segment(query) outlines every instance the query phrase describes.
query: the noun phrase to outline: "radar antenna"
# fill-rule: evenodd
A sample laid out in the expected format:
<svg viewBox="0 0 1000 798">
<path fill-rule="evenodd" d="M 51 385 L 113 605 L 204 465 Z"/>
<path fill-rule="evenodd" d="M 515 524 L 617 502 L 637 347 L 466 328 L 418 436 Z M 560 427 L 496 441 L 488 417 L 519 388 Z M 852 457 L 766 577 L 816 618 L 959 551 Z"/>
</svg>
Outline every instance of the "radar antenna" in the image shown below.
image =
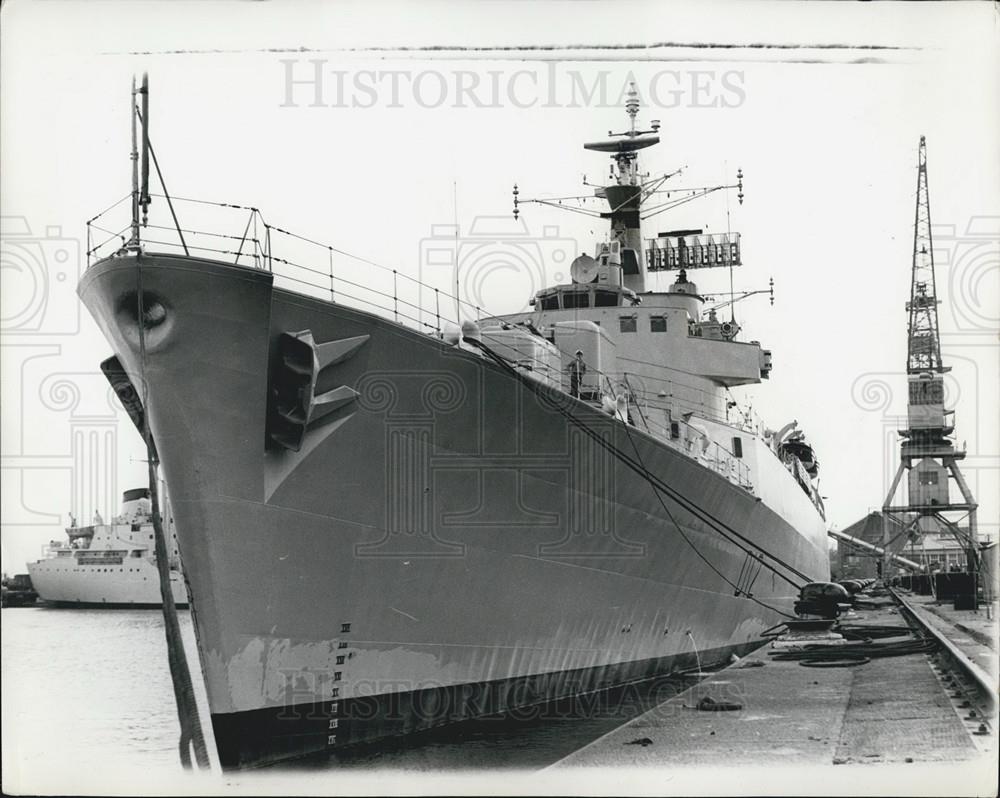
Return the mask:
<svg viewBox="0 0 1000 798">
<path fill-rule="evenodd" d="M 523 198 L 517 182 L 513 186 L 513 217 L 518 220 L 523 205 L 532 203 L 608 220 L 610 229 L 606 244 L 618 244 L 622 258 L 622 284 L 636 293 L 646 292 L 646 273 L 689 268 L 706 268 L 739 265 L 739 234 L 704 234 L 702 230 L 664 233 L 653 239 L 643 240 L 640 223 L 665 211 L 720 190 L 736 190 L 738 201 L 743 202 L 743 172 L 738 170 L 735 184 L 688 187 L 665 187 L 666 182 L 681 173 L 681 168 L 652 177 L 638 169 L 638 151 L 659 143 L 661 123 L 658 119 L 651 120 L 647 129 L 637 126 L 640 98 L 633 82 L 624 102 L 629 126 L 621 132 L 607 131 L 608 138 L 583 144 L 585 149 L 609 154 L 612 161 L 608 185 L 594 186 L 584 178 L 584 185 L 595 189 L 591 195 Z M 608 211 L 585 206 L 587 201 L 596 198 L 607 203 Z"/>
</svg>

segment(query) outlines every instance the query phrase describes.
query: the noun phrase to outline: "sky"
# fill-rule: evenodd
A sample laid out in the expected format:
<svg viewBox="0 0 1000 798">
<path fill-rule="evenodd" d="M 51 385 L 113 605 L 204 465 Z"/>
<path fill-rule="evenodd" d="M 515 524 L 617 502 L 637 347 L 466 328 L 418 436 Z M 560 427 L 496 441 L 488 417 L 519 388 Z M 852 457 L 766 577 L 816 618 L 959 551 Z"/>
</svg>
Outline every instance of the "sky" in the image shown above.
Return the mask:
<svg viewBox="0 0 1000 798">
<path fill-rule="evenodd" d="M 958 445 L 968 450 L 962 469 L 980 504 L 980 533 L 997 536 L 1000 513 L 1000 356 L 1000 143 L 998 15 L 993 4 L 554 2 L 550 3 L 76 2 L 11 0 L 0 8 L 0 175 L 2 326 L 0 349 L 3 570 L 20 573 L 50 539 L 59 539 L 73 505 L 81 519 L 115 514 L 121 490 L 145 484 L 144 447 L 97 369 L 111 350 L 74 295 L 88 249 L 85 221 L 129 193 L 129 85 L 133 74 L 149 71 L 151 138 L 172 195 L 260 207 L 270 222 L 444 289 L 454 276 L 428 256 L 435 247 L 458 246 L 462 297 L 496 312 L 518 312 L 541 280 L 556 282 L 566 256 L 591 251 L 604 232 L 586 217 L 527 204 L 519 226 L 510 219 L 512 184 L 526 197 L 575 195 L 607 173 L 608 159 L 580 146 L 625 126 L 622 92 L 633 79 L 642 99 L 639 121 L 661 120 L 661 144 L 642 153 L 642 168 L 656 175 L 685 167 L 671 187 L 728 183 L 743 169 L 745 204 L 720 194 L 655 218 L 646 232 L 687 227 L 741 231 L 744 263 L 735 276 L 737 290 L 761 290 L 774 278 L 775 304 L 757 296 L 736 306 L 744 337 L 773 351 L 772 378 L 742 395 L 772 428 L 795 418 L 817 450 L 829 523 L 843 529 L 882 502 L 897 462 L 905 408 L 906 325 L 919 136 L 926 135 L 943 353 Z M 243 216 L 179 202 L 182 225 L 195 229 L 224 220 L 227 231 L 241 232 Z M 334 269 L 352 281 L 385 288 L 386 272 L 338 253 Z M 535 242 L 520 274 L 494 267 L 527 240 Z M 728 290 L 727 273 L 691 275 L 708 293 Z M 157 224 L 167 219 L 162 200 L 150 211 Z M 479 258 L 483 239 L 495 255 Z"/>
<path fill-rule="evenodd" d="M 905 411 L 906 298 L 909 292 L 917 142 L 927 136 L 942 340 L 958 442 L 968 448 L 963 470 L 979 500 L 982 533 L 996 535 L 998 513 L 997 353 L 1000 185 L 996 12 L 988 5 L 864 5 L 769 3 L 664 6 L 648 3 L 428 4 L 420 6 L 303 3 L 101 4 L 17 1 L 5 4 L 2 57 L 3 369 L 3 568 L 15 572 L 61 532 L 71 506 L 84 518 L 114 515 L 120 491 L 145 482 L 142 443 L 110 396 L 96 366 L 111 352 L 73 292 L 88 249 L 84 222 L 129 192 L 129 84 L 133 73 L 149 72 L 151 138 L 172 195 L 260 207 L 271 223 L 449 290 L 454 276 L 427 254 L 459 223 L 460 295 L 495 312 L 517 312 L 540 283 L 564 279 L 557 258 L 593 251 L 605 230 L 591 218 L 534 205 L 523 206 L 520 226 L 510 219 L 512 183 L 518 182 L 522 198 L 581 194 L 607 174 L 607 158 L 580 145 L 626 125 L 622 94 L 633 80 L 641 98 L 640 124 L 661 120 L 661 144 L 642 153 L 641 167 L 654 175 L 684 169 L 667 187 L 727 184 L 743 169 L 746 202 L 721 193 L 651 219 L 645 233 L 690 226 L 742 232 L 744 265 L 735 274 L 737 290 L 759 290 L 775 279 L 775 305 L 758 296 L 736 306 L 744 337 L 773 350 L 773 376 L 742 396 L 770 427 L 795 419 L 817 449 L 830 525 L 843 529 L 882 501 L 898 459 L 897 427 Z M 179 202 L 182 225 L 241 232 L 244 216 Z M 484 229 L 496 259 L 526 236 L 537 243 L 520 273 L 491 267 L 480 255 Z M 334 270 L 346 279 L 387 289 L 388 272 L 338 254 Z M 696 280 L 708 292 L 728 290 L 728 274 L 703 271 Z M 161 199 L 150 211 L 155 222 L 170 225 Z M 113 219 L 124 224 L 127 202 Z"/>
</svg>

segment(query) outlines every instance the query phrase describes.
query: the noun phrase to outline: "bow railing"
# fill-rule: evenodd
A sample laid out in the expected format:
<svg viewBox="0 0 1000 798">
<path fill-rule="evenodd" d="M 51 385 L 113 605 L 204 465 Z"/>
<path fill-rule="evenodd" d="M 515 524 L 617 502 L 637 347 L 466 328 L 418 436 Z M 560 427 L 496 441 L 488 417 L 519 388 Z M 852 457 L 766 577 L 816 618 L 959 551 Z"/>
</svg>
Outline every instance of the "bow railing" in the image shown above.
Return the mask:
<svg viewBox="0 0 1000 798">
<path fill-rule="evenodd" d="M 147 219 L 141 226 L 141 244 L 131 242 L 132 224 L 128 216 L 130 194 L 87 221 L 87 264 L 134 250 L 203 258 L 272 272 L 277 283 L 298 292 L 346 304 L 353 304 L 402 324 L 440 335 L 448 323 L 460 326 L 463 320 L 482 321 L 493 318 L 483 308 L 398 270 L 270 223 L 258 207 L 177 197 L 169 198 L 185 221 L 184 225 L 165 225 Z M 166 199 L 162 194 L 151 197 Z"/>
</svg>

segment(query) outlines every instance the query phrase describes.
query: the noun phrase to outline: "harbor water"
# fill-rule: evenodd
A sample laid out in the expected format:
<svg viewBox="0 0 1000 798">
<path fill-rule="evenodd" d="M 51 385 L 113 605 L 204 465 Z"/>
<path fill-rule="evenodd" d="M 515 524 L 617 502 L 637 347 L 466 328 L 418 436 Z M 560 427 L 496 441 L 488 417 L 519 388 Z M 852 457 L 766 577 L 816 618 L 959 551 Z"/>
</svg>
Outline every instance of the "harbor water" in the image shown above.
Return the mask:
<svg viewBox="0 0 1000 798">
<path fill-rule="evenodd" d="M 126 786 L 130 775 L 142 772 L 168 777 L 179 770 L 177 747 L 177 720 L 167 660 L 162 617 L 156 610 L 62 610 L 39 607 L 3 610 L 2 621 L 4 643 L 2 653 L 4 750 L 3 755 L 4 787 L 9 789 L 19 782 L 27 791 L 42 791 L 65 784 Z M 194 645 L 193 627 L 188 612 L 179 613 L 186 646 Z"/>
<path fill-rule="evenodd" d="M 2 655 L 4 747 L 3 752 L 4 787 L 8 790 L 20 784 L 28 792 L 112 793 L 149 792 L 150 784 L 173 785 L 186 793 L 194 784 L 182 781 L 177 749 L 177 721 L 166 653 L 162 617 L 158 610 L 68 610 L 36 607 L 4 610 Z M 391 770 L 431 772 L 483 770 L 535 771 L 547 767 L 691 685 L 693 680 L 677 678 L 596 694 L 562 704 L 464 723 L 323 758 L 304 760 L 268 770 L 310 780 L 347 769 L 360 775 Z M 205 694 L 194 657 L 194 633 L 189 612 L 180 611 L 181 627 L 191 662 L 206 737 L 212 741 Z M 214 773 L 220 772 L 212 749 Z M 258 777 L 241 775 L 240 782 Z"/>
</svg>

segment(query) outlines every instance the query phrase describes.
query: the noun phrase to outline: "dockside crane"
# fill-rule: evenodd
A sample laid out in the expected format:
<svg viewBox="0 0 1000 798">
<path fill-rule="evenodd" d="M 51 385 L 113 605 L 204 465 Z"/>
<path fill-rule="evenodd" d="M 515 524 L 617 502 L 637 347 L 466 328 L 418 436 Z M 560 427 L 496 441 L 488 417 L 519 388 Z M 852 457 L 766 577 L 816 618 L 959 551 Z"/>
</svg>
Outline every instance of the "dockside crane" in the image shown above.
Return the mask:
<svg viewBox="0 0 1000 798">
<path fill-rule="evenodd" d="M 979 568 L 976 503 L 957 463 L 965 457 L 965 450 L 956 450 L 951 436 L 954 430 L 954 411 L 945 409 L 944 375 L 951 369 L 942 363 L 939 331 L 933 245 L 928 184 L 926 141 L 921 135 L 918 151 L 916 208 L 915 213 L 910 297 L 906 305 L 908 316 L 907 376 L 908 386 L 907 428 L 899 431 L 901 439 L 900 462 L 883 504 L 882 523 L 883 574 L 888 575 L 889 558 L 909 542 L 926 533 L 939 533 L 944 530 L 952 534 L 965 552 L 967 572 L 971 575 L 971 592 L 975 597 Z M 899 506 L 893 502 L 905 472 L 907 479 L 907 502 Z M 956 482 L 962 501 L 951 501 L 950 479 Z"/>
</svg>

